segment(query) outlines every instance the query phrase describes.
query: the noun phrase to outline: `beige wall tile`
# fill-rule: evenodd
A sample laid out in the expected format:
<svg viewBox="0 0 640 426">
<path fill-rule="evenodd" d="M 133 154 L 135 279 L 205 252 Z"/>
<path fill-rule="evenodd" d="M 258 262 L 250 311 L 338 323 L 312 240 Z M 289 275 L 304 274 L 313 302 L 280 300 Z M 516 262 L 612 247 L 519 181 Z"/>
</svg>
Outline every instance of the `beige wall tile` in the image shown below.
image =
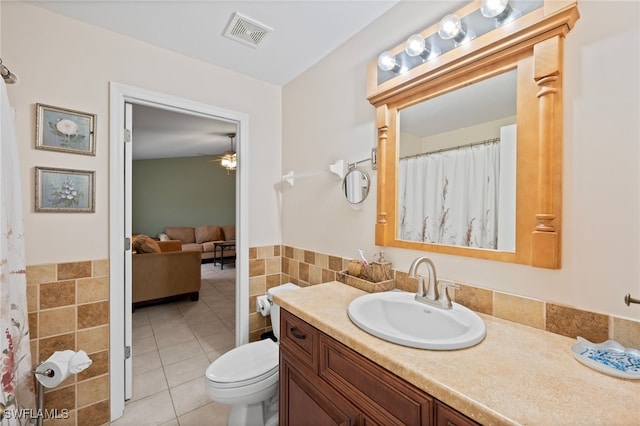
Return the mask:
<svg viewBox="0 0 640 426">
<path fill-rule="evenodd" d="M 39 355 L 38 360 L 33 363 L 37 364 L 45 360 L 56 351 L 71 350 L 76 350 L 76 346 L 75 333 L 68 333 L 63 335 L 54 336 L 46 338 L 39 337 Z"/>
<path fill-rule="evenodd" d="M 304 262 L 304 254 L 305 250 L 297 248 L 294 248 L 293 253 L 293 258 L 299 262 Z"/>
<path fill-rule="evenodd" d="M 307 283 L 309 283 L 309 269 L 310 265 L 306 263 L 299 263 L 299 279 Z"/>
<path fill-rule="evenodd" d="M 265 260 L 265 273 L 267 274 L 271 274 L 280 273 L 281 271 L 281 261 L 279 257 L 267 257 Z"/>
<path fill-rule="evenodd" d="M 78 426 L 95 426 L 109 424 L 110 418 L 110 405 L 108 399 L 79 409 L 77 412 Z"/>
<path fill-rule="evenodd" d="M 265 294 L 266 290 L 266 278 L 265 274 L 260 276 L 250 277 L 249 280 L 249 295 L 261 295 Z"/>
<path fill-rule="evenodd" d="M 336 279 L 336 272 L 328 269 L 322 269 L 322 282 L 326 282 L 335 281 Z"/>
<path fill-rule="evenodd" d="M 272 248 L 274 249 L 273 255 L 279 257 L 281 256 L 282 250 L 282 246 L 278 245 L 276 245 Z"/>
<path fill-rule="evenodd" d="M 257 248 L 255 247 L 250 247 L 249 250 L 249 259 L 256 259 L 257 257 Z"/>
<path fill-rule="evenodd" d="M 95 278 L 77 279 L 77 303 L 80 304 L 91 302 L 100 301 L 109 299 L 109 277 L 99 277 Z"/>
<path fill-rule="evenodd" d="M 109 376 L 107 375 L 102 376 L 80 382 L 77 385 L 77 407 L 83 407 L 109 398 Z"/>
<path fill-rule="evenodd" d="M 76 290 L 75 281 L 71 280 L 40 284 L 39 290 L 40 309 L 46 309 L 76 304 Z"/>
<path fill-rule="evenodd" d="M 292 259 L 294 256 L 294 251 L 292 247 L 288 246 L 284 246 L 284 257 Z"/>
<path fill-rule="evenodd" d="M 491 315 L 493 314 L 493 291 L 460 284 L 461 289 L 454 291 L 454 300 L 458 303 L 463 305 L 475 311 Z"/>
<path fill-rule="evenodd" d="M 304 250 L 304 262 L 308 264 L 313 265 L 315 264 L 315 256 L 316 256 L 315 252 L 307 250 Z"/>
<path fill-rule="evenodd" d="M 81 278 L 92 277 L 92 261 L 80 261 L 78 262 L 62 263 L 57 265 L 57 280 L 64 280 Z"/>
<path fill-rule="evenodd" d="M 329 263 L 328 268 L 331 270 L 336 271 L 340 271 L 344 270 L 343 265 L 342 258 L 334 256 L 329 255 Z"/>
<path fill-rule="evenodd" d="M 266 289 L 269 289 L 279 285 L 283 283 L 282 278 L 282 274 L 278 273 L 270 275 L 266 275 Z"/>
<path fill-rule="evenodd" d="M 28 285 L 37 284 L 45 282 L 49 282 L 56 281 L 56 264 L 49 264 L 45 265 L 26 266 L 26 277 Z"/>
<path fill-rule="evenodd" d="M 609 323 L 608 315 L 585 311 L 566 306 L 548 303 L 546 309 L 546 330 L 558 334 L 574 338 L 580 336 L 594 343 L 600 343 L 607 340 L 609 333 L 608 329 Z"/>
<path fill-rule="evenodd" d="M 633 348 L 640 349 L 640 322 L 628 320 L 616 317 L 612 317 L 612 323 L 613 327 L 611 338 L 617 341 L 624 346 Z"/>
<path fill-rule="evenodd" d="M 266 258 L 273 257 L 273 246 L 264 246 L 260 247 L 257 247 L 257 258 Z"/>
<path fill-rule="evenodd" d="M 249 277 L 253 277 L 263 275 L 265 274 L 265 260 L 264 258 L 260 259 L 254 259 L 249 261 Z"/>
<path fill-rule="evenodd" d="M 104 326 L 77 331 L 77 346 L 78 350 L 83 350 L 88 353 L 91 353 L 109 349 L 109 326 Z"/>
<path fill-rule="evenodd" d="M 328 254 L 316 253 L 315 258 L 315 264 L 320 267 L 326 269 L 330 268 L 329 267 L 329 258 Z"/>
<path fill-rule="evenodd" d="M 262 315 L 255 312 L 253 312 L 249 314 L 249 331 L 263 330 L 265 328 L 266 322 L 266 317 L 262 316 Z"/>
<path fill-rule="evenodd" d="M 75 385 L 64 386 L 60 386 L 52 389 L 46 389 L 45 395 L 44 408 L 48 410 L 56 409 L 60 411 L 64 409 L 69 410 L 75 409 Z"/>
<path fill-rule="evenodd" d="M 78 329 L 90 328 L 108 324 L 109 320 L 109 302 L 106 301 L 102 302 L 91 303 L 77 306 Z"/>
<path fill-rule="evenodd" d="M 520 323 L 526 325 L 541 329 L 545 329 L 545 306 L 543 302 L 538 300 L 530 299 L 508 294 L 498 292 L 494 292 L 494 315 L 497 317 Z"/>
<path fill-rule="evenodd" d="M 309 268 L 309 283 L 313 285 L 318 284 L 322 282 L 322 268 L 318 266 L 312 264 Z"/>
<path fill-rule="evenodd" d="M 38 333 L 39 337 L 47 337 L 75 331 L 76 327 L 76 309 L 75 305 L 70 307 L 59 308 L 40 311 L 39 314 Z"/>
<path fill-rule="evenodd" d="M 88 368 L 77 374 L 77 381 L 80 382 L 88 379 L 106 374 L 109 372 L 109 350 L 99 352 L 91 353 L 87 354 L 92 361 L 92 364 Z"/>
<path fill-rule="evenodd" d="M 27 304 L 28 312 L 36 312 L 39 308 L 39 285 L 27 285 Z"/>
<path fill-rule="evenodd" d="M 107 260 L 96 260 L 92 262 L 93 264 L 93 271 L 92 276 L 96 277 L 101 276 L 108 276 L 109 274 L 109 261 Z"/>
</svg>

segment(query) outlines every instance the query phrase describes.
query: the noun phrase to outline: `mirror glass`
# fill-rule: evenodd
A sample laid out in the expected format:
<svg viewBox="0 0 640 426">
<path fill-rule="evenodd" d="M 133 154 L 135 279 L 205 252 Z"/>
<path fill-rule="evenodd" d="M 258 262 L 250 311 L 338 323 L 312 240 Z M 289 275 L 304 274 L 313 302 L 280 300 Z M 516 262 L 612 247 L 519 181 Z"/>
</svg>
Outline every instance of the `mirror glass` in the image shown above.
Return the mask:
<svg viewBox="0 0 640 426">
<path fill-rule="evenodd" d="M 516 206 L 516 163 L 517 137 L 516 126 L 517 73 L 515 69 L 426 100 L 400 110 L 398 118 L 399 126 L 398 201 L 397 239 L 447 245 L 515 252 Z"/>
<path fill-rule="evenodd" d="M 343 180 L 342 188 L 346 199 L 350 204 L 354 205 L 359 204 L 365 201 L 369 193 L 370 187 L 370 178 L 367 172 L 363 170 L 355 168 L 353 168 L 348 171 Z"/>
</svg>

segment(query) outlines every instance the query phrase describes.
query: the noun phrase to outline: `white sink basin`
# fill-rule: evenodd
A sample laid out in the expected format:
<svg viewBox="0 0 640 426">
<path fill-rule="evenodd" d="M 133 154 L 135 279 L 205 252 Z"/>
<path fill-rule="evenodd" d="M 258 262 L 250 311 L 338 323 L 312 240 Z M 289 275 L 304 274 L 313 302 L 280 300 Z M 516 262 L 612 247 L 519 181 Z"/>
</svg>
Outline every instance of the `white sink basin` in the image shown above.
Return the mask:
<svg viewBox="0 0 640 426">
<path fill-rule="evenodd" d="M 486 334 L 486 329 L 483 321 L 476 313 L 465 307 L 454 302 L 452 309 L 448 310 L 438 308 L 416 301 L 413 293 L 400 291 L 365 294 L 353 300 L 348 307 L 348 314 L 351 320 L 361 329 L 381 339 L 404 346 L 424 349 L 439 350 L 451 350 L 467 348 L 481 342 Z"/>
</svg>

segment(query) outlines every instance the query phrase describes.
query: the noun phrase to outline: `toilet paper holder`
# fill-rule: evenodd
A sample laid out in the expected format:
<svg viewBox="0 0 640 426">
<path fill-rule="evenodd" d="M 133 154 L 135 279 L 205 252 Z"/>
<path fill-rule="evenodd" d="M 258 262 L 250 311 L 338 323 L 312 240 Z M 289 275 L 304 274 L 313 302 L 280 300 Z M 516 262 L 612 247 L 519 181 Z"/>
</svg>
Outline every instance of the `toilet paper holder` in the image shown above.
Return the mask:
<svg viewBox="0 0 640 426">
<path fill-rule="evenodd" d="M 43 375 L 47 377 L 54 377 L 55 375 L 55 371 L 51 369 L 47 369 L 43 371 L 40 371 L 34 370 L 33 373 Z"/>
</svg>

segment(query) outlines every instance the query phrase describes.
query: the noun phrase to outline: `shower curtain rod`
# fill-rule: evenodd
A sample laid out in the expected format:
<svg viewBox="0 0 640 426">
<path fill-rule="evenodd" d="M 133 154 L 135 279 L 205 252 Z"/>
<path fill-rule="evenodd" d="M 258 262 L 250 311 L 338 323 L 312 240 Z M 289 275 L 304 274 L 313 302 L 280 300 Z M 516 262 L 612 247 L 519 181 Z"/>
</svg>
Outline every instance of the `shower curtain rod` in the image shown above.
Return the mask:
<svg viewBox="0 0 640 426">
<path fill-rule="evenodd" d="M 445 148 L 433 151 L 416 154 L 400 158 L 401 160 L 404 159 L 416 158 L 421 156 L 455 150 L 462 148 L 465 148 L 480 145 L 500 142 L 500 137 L 495 137 L 497 138 L 493 138 L 478 142 L 466 144 L 454 147 L 449 148 Z"/>
<path fill-rule="evenodd" d="M 13 84 L 17 83 L 18 79 L 17 75 L 13 74 L 2 62 L 2 60 L 0 57 L 0 74 L 4 80 L 6 84 Z"/>
</svg>

